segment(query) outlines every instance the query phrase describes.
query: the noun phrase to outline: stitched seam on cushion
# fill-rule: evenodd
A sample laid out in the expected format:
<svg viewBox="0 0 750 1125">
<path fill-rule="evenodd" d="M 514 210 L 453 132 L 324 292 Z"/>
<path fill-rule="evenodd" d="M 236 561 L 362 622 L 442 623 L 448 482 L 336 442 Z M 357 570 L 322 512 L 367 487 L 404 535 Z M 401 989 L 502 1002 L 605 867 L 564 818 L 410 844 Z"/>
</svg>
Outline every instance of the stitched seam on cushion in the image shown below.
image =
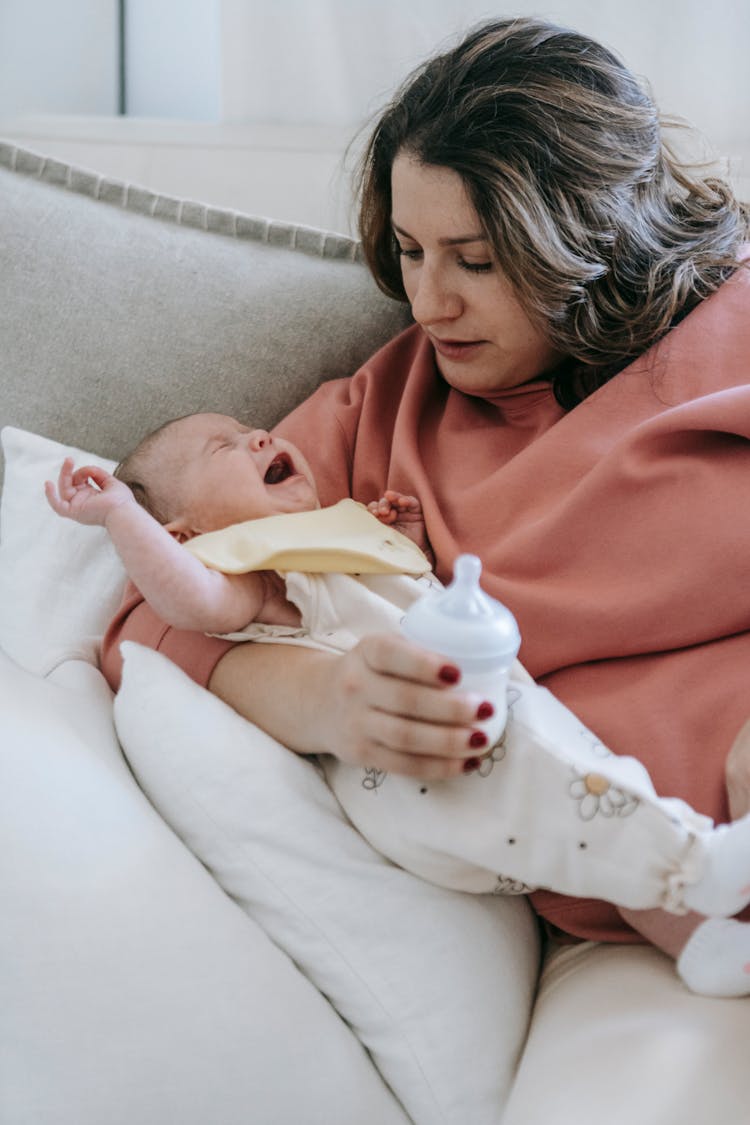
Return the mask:
<svg viewBox="0 0 750 1125">
<path fill-rule="evenodd" d="M 278 234 L 286 234 L 286 241 L 278 240 L 274 245 L 285 246 L 294 251 L 322 258 L 356 262 L 362 261 L 362 250 L 358 241 L 343 234 L 298 224 L 274 222 L 273 227 Z M 65 167 L 65 184 L 54 181 L 56 186 L 123 209 L 141 214 L 146 213 L 130 205 L 128 197 L 129 188 L 139 186 L 99 175 L 93 197 L 72 181 L 75 172 L 98 174 L 94 171 L 68 162 L 54 160 L 54 164 Z M 10 161 L 6 164 L 0 158 L 0 167 L 5 166 L 14 174 L 31 175 L 44 181 L 50 159 L 37 152 L 0 140 L 0 152 L 10 152 Z M 261 217 L 230 209 L 214 208 L 219 214 L 230 217 L 231 230 L 223 231 L 224 237 L 234 237 L 239 241 L 269 241 L 271 221 L 266 219 L 263 235 L 259 235 L 239 230 L 239 220 L 249 219 L 247 226 L 254 226 Z M 158 221 L 175 223 L 207 231 L 207 207 L 202 208 L 199 224 L 182 220 L 183 207 L 191 201 L 156 193 L 151 213 L 163 202 L 170 210 L 177 206 L 177 215 L 174 219 L 168 214 L 158 215 Z M 122 190 L 122 202 L 101 199 L 101 186 L 105 178 L 109 186 Z M 33 174 L 18 169 L 19 156 L 27 156 L 41 160 L 41 166 Z M 313 249 L 309 238 L 301 237 L 309 233 L 318 233 L 317 248 Z"/>
</svg>

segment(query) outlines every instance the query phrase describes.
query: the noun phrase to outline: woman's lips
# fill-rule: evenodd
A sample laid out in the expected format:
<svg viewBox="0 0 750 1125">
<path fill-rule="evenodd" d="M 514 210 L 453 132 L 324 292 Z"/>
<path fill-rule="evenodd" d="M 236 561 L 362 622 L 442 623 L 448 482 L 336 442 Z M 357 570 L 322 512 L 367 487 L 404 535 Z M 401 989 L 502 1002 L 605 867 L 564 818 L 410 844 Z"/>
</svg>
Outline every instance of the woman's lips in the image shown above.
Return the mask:
<svg viewBox="0 0 750 1125">
<path fill-rule="evenodd" d="M 440 340 L 433 336 L 429 336 L 437 353 L 445 358 L 453 360 L 464 360 L 472 358 L 476 351 L 483 346 L 484 341 Z"/>
</svg>

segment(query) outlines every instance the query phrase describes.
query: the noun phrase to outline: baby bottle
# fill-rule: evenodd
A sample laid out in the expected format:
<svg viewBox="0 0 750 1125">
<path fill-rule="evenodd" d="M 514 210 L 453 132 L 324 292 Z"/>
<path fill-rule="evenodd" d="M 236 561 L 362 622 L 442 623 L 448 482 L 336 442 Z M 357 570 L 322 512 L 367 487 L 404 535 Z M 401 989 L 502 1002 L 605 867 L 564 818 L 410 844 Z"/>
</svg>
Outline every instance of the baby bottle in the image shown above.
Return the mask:
<svg viewBox="0 0 750 1125">
<path fill-rule="evenodd" d="M 464 554 L 456 559 L 453 581 L 447 588 L 435 594 L 427 595 L 414 603 L 407 612 L 401 624 L 404 635 L 414 643 L 444 656 L 461 670 L 461 679 L 457 689 L 474 692 L 493 704 L 495 714 L 487 721 L 478 725 L 488 737 L 490 747 L 499 738 L 505 728 L 507 716 L 507 684 L 509 672 L 520 646 L 520 634 L 515 618 L 506 607 L 480 589 L 481 560 L 474 555 Z"/>
</svg>

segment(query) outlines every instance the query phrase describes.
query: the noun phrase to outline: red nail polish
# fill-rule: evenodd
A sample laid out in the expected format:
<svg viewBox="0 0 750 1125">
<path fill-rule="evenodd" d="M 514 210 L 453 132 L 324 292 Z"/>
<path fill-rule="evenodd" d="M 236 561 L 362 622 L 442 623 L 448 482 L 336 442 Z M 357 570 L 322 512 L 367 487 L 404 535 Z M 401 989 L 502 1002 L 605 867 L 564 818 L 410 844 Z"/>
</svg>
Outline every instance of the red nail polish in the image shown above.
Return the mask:
<svg viewBox="0 0 750 1125">
<path fill-rule="evenodd" d="M 481 703 L 477 710 L 476 717 L 479 721 L 490 719 L 494 714 L 494 707 L 490 702 L 486 701 Z"/>
<path fill-rule="evenodd" d="M 469 745 L 473 748 L 477 749 L 486 746 L 488 741 L 487 736 L 483 731 L 473 731 L 469 739 Z"/>
<path fill-rule="evenodd" d="M 468 774 L 469 773 L 474 772 L 480 768 L 482 760 L 476 757 L 472 757 L 465 760 L 463 764 L 463 772 Z"/>
<path fill-rule="evenodd" d="M 438 672 L 438 678 L 447 684 L 457 684 L 460 678 L 460 670 L 456 667 L 452 665 L 443 665 Z"/>
</svg>

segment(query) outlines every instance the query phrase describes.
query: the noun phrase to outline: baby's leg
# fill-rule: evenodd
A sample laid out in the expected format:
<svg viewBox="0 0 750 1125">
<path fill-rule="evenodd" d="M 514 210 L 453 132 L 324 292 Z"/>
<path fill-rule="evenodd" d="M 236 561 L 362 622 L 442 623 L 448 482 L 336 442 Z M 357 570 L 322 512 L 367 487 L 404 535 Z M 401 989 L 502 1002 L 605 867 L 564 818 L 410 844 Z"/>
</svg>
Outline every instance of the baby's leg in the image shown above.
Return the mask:
<svg viewBox="0 0 750 1125">
<path fill-rule="evenodd" d="M 702 915 L 691 912 L 683 916 L 669 915 L 660 910 L 640 911 L 621 909 L 620 914 L 631 926 L 651 943 L 673 957 L 680 977 L 692 991 L 709 996 L 729 997 L 750 995 L 750 924 L 733 919 L 707 919 Z M 743 818 L 750 812 L 750 720 L 736 737 L 727 759 L 726 776 L 730 812 L 734 821 Z"/>
<path fill-rule="evenodd" d="M 624 920 L 652 944 L 674 958 L 679 976 L 691 991 L 706 996 L 730 998 L 750 995 L 750 924 L 733 919 L 707 919 L 696 912 L 681 916 L 671 915 L 661 910 L 639 911 L 619 909 Z"/>
<path fill-rule="evenodd" d="M 725 768 L 728 799 L 732 824 L 718 826 L 711 840 L 712 850 L 708 857 L 705 872 L 700 884 L 686 891 L 685 901 L 688 906 L 702 913 L 731 915 L 741 910 L 750 895 L 750 879 L 742 878 L 748 869 L 746 858 L 750 853 L 750 757 L 750 720 L 739 732 L 729 752 Z M 713 909 L 714 904 L 726 907 L 726 891 L 731 892 L 732 885 L 737 888 L 737 897 L 734 909 Z"/>
<path fill-rule="evenodd" d="M 659 798 L 642 763 L 612 754 L 558 700 L 536 685 L 512 680 L 509 689 L 509 719 L 504 737 L 476 774 L 449 782 L 423 784 L 407 778 L 357 770 L 332 760 L 325 765 L 329 782 L 351 821 L 373 845 L 396 863 L 435 883 L 471 892 L 544 887 L 567 895 L 598 898 L 635 910 L 665 908 L 680 914 L 687 908 L 703 914 L 734 915 L 750 900 L 750 831 L 750 817 L 714 831 L 712 822 L 689 809 L 682 801 Z"/>
<path fill-rule="evenodd" d="M 730 750 L 726 764 L 726 783 L 731 819 L 736 820 L 750 813 L 750 720 L 748 720 L 738 734 Z"/>
</svg>

